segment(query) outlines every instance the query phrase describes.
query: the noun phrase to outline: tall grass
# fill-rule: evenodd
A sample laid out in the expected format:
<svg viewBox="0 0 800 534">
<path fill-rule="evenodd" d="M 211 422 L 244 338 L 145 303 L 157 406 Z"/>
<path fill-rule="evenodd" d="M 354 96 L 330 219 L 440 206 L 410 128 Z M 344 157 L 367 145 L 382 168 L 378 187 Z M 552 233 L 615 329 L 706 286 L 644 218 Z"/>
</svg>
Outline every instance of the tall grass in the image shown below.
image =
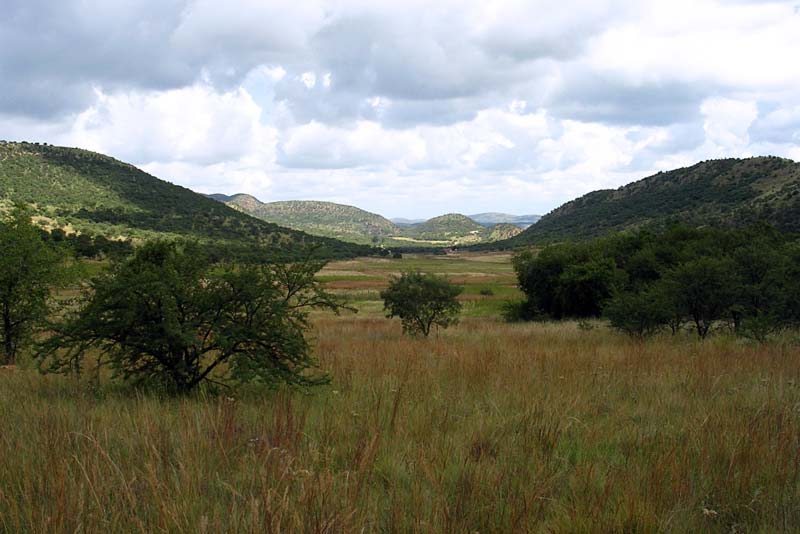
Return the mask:
<svg viewBox="0 0 800 534">
<path fill-rule="evenodd" d="M 222 532 L 655 532 L 791 532 L 800 530 L 800 357 L 792 345 L 752 346 L 722 337 L 703 342 L 669 336 L 638 344 L 601 328 L 581 332 L 575 324 L 506 324 L 470 319 L 427 340 L 403 338 L 397 322 L 351 316 L 316 320 L 317 354 L 335 382 L 310 394 L 245 390 L 233 398 L 157 399 L 25 370 L 0 370 L 0 530 L 11 532 Z"/>
</svg>

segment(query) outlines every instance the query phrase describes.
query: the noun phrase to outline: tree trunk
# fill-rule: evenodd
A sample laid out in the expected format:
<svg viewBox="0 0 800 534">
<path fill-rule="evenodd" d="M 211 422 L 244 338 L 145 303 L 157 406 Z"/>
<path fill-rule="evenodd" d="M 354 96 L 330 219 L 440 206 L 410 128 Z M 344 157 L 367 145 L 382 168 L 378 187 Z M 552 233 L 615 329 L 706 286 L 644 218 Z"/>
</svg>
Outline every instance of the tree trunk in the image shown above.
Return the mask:
<svg viewBox="0 0 800 534">
<path fill-rule="evenodd" d="M 12 329 L 13 327 L 9 311 L 8 311 L 7 306 L 3 314 L 3 325 L 4 347 L 3 364 L 15 364 L 15 355 L 16 357 L 14 346 Z"/>
</svg>

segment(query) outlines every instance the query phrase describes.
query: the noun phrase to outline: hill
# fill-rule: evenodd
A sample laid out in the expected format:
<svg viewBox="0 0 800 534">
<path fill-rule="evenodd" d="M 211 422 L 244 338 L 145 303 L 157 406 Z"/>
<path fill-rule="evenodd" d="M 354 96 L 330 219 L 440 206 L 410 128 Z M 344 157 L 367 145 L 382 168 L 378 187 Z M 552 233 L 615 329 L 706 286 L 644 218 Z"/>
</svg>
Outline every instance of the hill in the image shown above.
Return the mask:
<svg viewBox="0 0 800 534">
<path fill-rule="evenodd" d="M 369 253 L 368 248 L 312 236 L 256 219 L 198 193 L 156 178 L 133 166 L 104 155 L 80 149 L 37 144 L 0 142 L 0 202 L 7 207 L 13 202 L 23 202 L 32 206 L 37 222 L 48 230 L 60 228 L 69 233 L 101 235 L 111 239 L 136 240 L 160 236 L 197 239 L 222 256 L 268 257 L 277 253 L 292 255 L 303 245 L 314 245 L 320 247 L 318 254 L 331 257 L 343 257 Z"/>
<path fill-rule="evenodd" d="M 522 233 L 523 229 L 519 225 L 508 223 L 501 223 L 485 227 L 481 234 L 482 241 L 493 242 L 512 238 Z"/>
<path fill-rule="evenodd" d="M 690 167 L 659 173 L 614 190 L 595 191 L 563 205 L 544 216 L 535 224 L 516 237 L 496 245 L 503 248 L 569 239 L 584 239 L 631 228 L 679 222 L 693 226 L 714 225 L 742 225 L 762 220 L 786 231 L 800 232 L 800 164 L 790 160 L 776 157 L 757 157 L 745 159 L 729 159 L 705 161 Z"/>
<path fill-rule="evenodd" d="M 382 238 L 397 235 L 400 230 L 395 224 L 381 216 L 352 206 L 320 201 L 283 201 L 264 203 L 252 196 L 244 194 L 239 194 L 228 197 L 221 195 L 213 195 L 232 207 L 263 220 L 312 234 L 358 243 L 367 244 L 379 242 Z"/>
<path fill-rule="evenodd" d="M 414 237 L 420 239 L 452 239 L 461 238 L 471 235 L 479 235 L 485 227 L 462 214 L 451 213 L 432 218 L 419 224 L 405 228 L 404 234 L 410 237 Z"/>
<path fill-rule="evenodd" d="M 265 203 L 250 195 L 244 194 L 229 195 L 215 194 L 209 196 L 238 210 L 263 220 L 316 235 L 328 237 L 359 244 L 380 244 L 393 248 L 450 246 L 468 243 L 480 243 L 511 238 L 521 232 L 520 228 L 512 224 L 502 224 L 482 225 L 461 214 L 447 214 L 422 222 L 404 219 L 405 223 L 396 223 L 381 216 L 352 206 L 320 201 L 281 201 Z"/>
<path fill-rule="evenodd" d="M 514 215 L 505 213 L 490 212 L 486 213 L 483 213 L 468 215 L 469 218 L 485 226 L 489 226 L 497 224 L 511 224 L 525 228 L 537 222 L 541 217 L 538 215 Z"/>
</svg>

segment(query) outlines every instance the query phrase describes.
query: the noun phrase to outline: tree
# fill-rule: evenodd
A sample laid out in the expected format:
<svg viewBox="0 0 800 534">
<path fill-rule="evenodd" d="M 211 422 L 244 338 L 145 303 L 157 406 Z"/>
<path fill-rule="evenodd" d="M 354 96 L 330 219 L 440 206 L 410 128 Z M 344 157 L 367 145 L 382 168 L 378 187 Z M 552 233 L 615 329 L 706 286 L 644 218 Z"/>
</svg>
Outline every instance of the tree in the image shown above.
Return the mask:
<svg viewBox="0 0 800 534">
<path fill-rule="evenodd" d="M 42 368 L 54 372 L 80 372 L 88 355 L 97 356 L 97 366 L 109 365 L 115 376 L 135 385 L 159 386 L 171 392 L 184 394 L 203 384 L 214 383 L 228 386 L 245 382 L 282 383 L 306 386 L 327 382 L 327 376 L 307 373 L 315 364 L 305 333 L 309 309 L 319 308 L 337 311 L 343 307 L 315 281 L 314 276 L 325 263 L 308 259 L 296 263 L 260 265 L 229 265 L 213 268 L 198 245 L 158 241 L 144 244 L 127 260 L 116 264 L 109 273 L 93 279 L 78 310 L 53 327 L 55 334 L 42 345 L 39 352 Z"/>
<path fill-rule="evenodd" d="M 428 336 L 433 325 L 444 328 L 457 323 L 461 305 L 456 298 L 464 289 L 449 282 L 445 278 L 428 273 L 424 274 L 418 271 L 409 271 L 391 280 L 387 289 L 381 292 L 380 296 L 384 301 L 384 308 L 388 318 L 400 317 L 404 332 L 413 335 Z"/>
<path fill-rule="evenodd" d="M 570 265 L 559 277 L 559 284 L 558 295 L 561 301 L 560 308 L 566 316 L 579 317 L 598 317 L 605 303 L 622 284 L 625 277 L 623 272 L 617 269 L 612 259 L 608 258 L 597 258 L 578 264 Z"/>
<path fill-rule="evenodd" d="M 682 264 L 669 272 L 662 282 L 667 297 L 684 309 L 693 322 L 700 338 L 705 338 L 713 325 L 735 301 L 735 289 L 739 284 L 733 263 L 729 260 L 724 258 L 701 257 Z"/>
<path fill-rule="evenodd" d="M 15 363 L 20 349 L 30 342 L 32 333 L 48 314 L 51 286 L 57 283 L 61 278 L 64 256 L 55 248 L 44 242 L 38 228 L 31 223 L 30 213 L 22 206 L 17 206 L 5 220 L 0 220 L 0 336 L 2 355 L 0 362 L 7 364 Z"/>
<path fill-rule="evenodd" d="M 670 322 L 671 316 L 669 309 L 662 300 L 656 288 L 649 288 L 638 293 L 628 292 L 621 292 L 616 294 L 607 304 L 604 309 L 604 314 L 609 320 L 612 327 L 633 337 L 641 339 L 654 335 Z"/>
</svg>

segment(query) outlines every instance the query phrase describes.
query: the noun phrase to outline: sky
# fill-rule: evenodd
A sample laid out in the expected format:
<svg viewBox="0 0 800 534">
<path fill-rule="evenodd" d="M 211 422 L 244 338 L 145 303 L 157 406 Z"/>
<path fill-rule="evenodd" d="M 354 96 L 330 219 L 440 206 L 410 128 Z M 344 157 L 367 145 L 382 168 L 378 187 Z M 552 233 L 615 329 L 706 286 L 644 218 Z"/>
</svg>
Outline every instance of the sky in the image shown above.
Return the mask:
<svg viewBox="0 0 800 534">
<path fill-rule="evenodd" d="M 203 193 L 249 193 L 264 201 L 310 199 L 350 204 L 391 217 L 429 217 L 448 212 L 542 214 L 577 196 L 602 188 L 615 188 L 648 175 L 714 158 L 776 155 L 800 161 L 800 1 L 719 0 L 335 1 L 299 0 L 4 0 L 0 25 L 0 139 L 50 143 L 99 151 L 138 166 L 156 176 Z"/>
</svg>

